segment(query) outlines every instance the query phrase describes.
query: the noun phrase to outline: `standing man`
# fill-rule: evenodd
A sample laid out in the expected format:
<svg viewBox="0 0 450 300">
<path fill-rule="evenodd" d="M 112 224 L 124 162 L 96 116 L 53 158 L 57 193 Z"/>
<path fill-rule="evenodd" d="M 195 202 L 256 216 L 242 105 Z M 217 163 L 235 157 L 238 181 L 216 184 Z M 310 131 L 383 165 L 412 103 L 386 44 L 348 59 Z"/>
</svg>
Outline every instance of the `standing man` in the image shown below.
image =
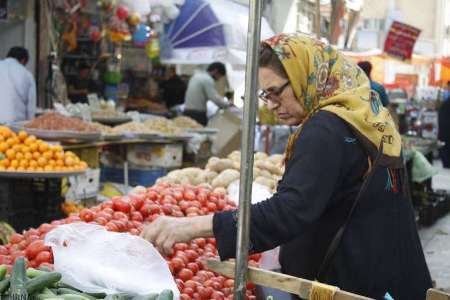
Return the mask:
<svg viewBox="0 0 450 300">
<path fill-rule="evenodd" d="M 183 104 L 185 96 L 186 90 L 186 85 L 183 81 L 180 76 L 176 74 L 176 68 L 171 66 L 168 70 L 167 79 L 160 84 L 160 87 L 162 91 L 162 97 L 165 102 L 168 110 L 177 105 Z"/>
<path fill-rule="evenodd" d="M 371 79 L 372 64 L 368 61 L 362 61 L 358 63 L 358 66 L 365 72 L 368 77 L 370 81 L 371 87 L 371 89 L 377 92 L 384 107 L 387 107 L 389 104 L 389 98 L 383 85 Z"/>
<path fill-rule="evenodd" d="M 193 75 L 188 84 L 185 99 L 185 108 L 184 115 L 190 117 L 203 125 L 207 125 L 207 101 L 210 100 L 212 101 L 221 108 L 228 108 L 231 104 L 226 101 L 224 97 L 220 96 L 215 87 L 214 82 L 218 80 L 226 75 L 226 69 L 224 64 L 219 62 L 214 62 L 207 67 L 207 72 L 198 71 Z"/>
<path fill-rule="evenodd" d="M 9 123 L 33 119 L 36 111 L 36 85 L 32 74 L 25 67 L 29 59 L 29 53 L 24 47 L 12 47 L 9 51 L 6 59 L 0 61 L 0 103 L 1 107 L 0 112 L 0 123 Z"/>
</svg>

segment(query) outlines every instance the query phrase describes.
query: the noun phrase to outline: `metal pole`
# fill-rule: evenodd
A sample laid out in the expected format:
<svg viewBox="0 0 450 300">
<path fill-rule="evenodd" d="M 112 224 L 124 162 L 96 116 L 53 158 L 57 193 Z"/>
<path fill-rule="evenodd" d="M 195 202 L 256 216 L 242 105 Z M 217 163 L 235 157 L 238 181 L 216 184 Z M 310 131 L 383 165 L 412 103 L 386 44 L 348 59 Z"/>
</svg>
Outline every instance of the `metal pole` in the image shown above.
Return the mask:
<svg viewBox="0 0 450 300">
<path fill-rule="evenodd" d="M 239 209 L 237 233 L 236 258 L 235 281 L 235 300 L 244 300 L 246 295 L 247 271 L 249 244 L 250 214 L 253 174 L 254 148 L 256 117 L 257 106 L 258 70 L 259 47 L 260 37 L 261 22 L 262 0 L 251 0 L 247 37 L 247 49 L 245 89 L 244 113 L 241 144 L 241 165 L 239 201 Z"/>
<path fill-rule="evenodd" d="M 320 41 L 321 35 L 321 21 L 320 4 L 320 0 L 316 0 L 316 12 L 315 16 L 316 30 L 316 36 Z"/>
</svg>

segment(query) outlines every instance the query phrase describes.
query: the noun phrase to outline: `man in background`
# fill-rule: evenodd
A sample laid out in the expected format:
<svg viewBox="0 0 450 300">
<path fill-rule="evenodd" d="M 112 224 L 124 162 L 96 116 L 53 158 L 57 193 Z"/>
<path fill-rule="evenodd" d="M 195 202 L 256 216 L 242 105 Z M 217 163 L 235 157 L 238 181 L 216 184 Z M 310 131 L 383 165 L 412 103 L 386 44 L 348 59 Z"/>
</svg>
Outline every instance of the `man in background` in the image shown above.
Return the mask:
<svg viewBox="0 0 450 300">
<path fill-rule="evenodd" d="M 88 103 L 88 94 L 93 93 L 98 93 L 98 87 L 94 80 L 91 77 L 91 70 L 89 66 L 85 63 L 80 63 L 78 68 L 79 76 L 75 78 L 69 83 L 69 87 L 68 91 L 69 97 L 72 103 Z"/>
<path fill-rule="evenodd" d="M 180 76 L 176 74 L 176 68 L 171 66 L 168 70 L 167 78 L 165 81 L 161 82 L 160 86 L 162 97 L 166 105 L 169 110 L 174 106 L 183 104 L 185 96 L 186 90 L 186 85 L 184 81 L 180 77 Z"/>
<path fill-rule="evenodd" d="M 372 64 L 368 61 L 362 61 L 358 63 L 358 65 L 366 74 L 370 80 L 371 85 L 371 89 L 377 92 L 384 107 L 387 107 L 389 104 L 389 98 L 383 85 L 371 79 Z"/>
<path fill-rule="evenodd" d="M 0 112 L 0 123 L 9 123 L 33 119 L 36 111 L 36 87 L 35 80 L 31 72 L 26 69 L 25 66 L 29 60 L 29 53 L 24 47 L 12 47 L 9 51 L 6 59 L 0 61 L 0 103 L 1 107 Z"/>
<path fill-rule="evenodd" d="M 205 126 L 208 122 L 207 115 L 207 101 L 210 100 L 212 101 L 221 108 L 228 108 L 231 104 L 226 101 L 224 97 L 220 96 L 215 87 L 215 82 L 225 76 L 226 76 L 226 69 L 224 64 L 219 62 L 214 62 L 207 67 L 207 72 L 197 71 L 190 79 L 186 93 L 185 100 L 185 106 L 184 115 L 188 116 Z"/>
</svg>

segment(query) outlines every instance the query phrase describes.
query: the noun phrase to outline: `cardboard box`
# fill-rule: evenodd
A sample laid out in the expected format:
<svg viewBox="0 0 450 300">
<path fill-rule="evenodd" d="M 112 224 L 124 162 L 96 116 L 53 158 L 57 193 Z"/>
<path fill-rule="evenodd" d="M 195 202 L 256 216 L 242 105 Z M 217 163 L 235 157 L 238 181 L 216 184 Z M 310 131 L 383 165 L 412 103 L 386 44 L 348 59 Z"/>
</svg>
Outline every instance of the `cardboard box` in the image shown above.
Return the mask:
<svg viewBox="0 0 450 300">
<path fill-rule="evenodd" d="M 217 134 L 213 143 L 212 152 L 215 155 L 219 157 L 224 157 L 236 150 L 240 150 L 241 146 L 241 121 L 240 112 L 236 111 L 228 110 L 221 110 L 215 115 L 211 118 L 207 127 L 216 128 L 220 131 Z"/>
<path fill-rule="evenodd" d="M 183 158 L 183 144 L 165 144 L 161 145 L 151 144 L 137 144 L 133 145 L 128 145 L 127 158 L 129 165 L 130 169 L 141 169 L 157 167 L 170 168 L 177 168 L 182 166 Z"/>
</svg>

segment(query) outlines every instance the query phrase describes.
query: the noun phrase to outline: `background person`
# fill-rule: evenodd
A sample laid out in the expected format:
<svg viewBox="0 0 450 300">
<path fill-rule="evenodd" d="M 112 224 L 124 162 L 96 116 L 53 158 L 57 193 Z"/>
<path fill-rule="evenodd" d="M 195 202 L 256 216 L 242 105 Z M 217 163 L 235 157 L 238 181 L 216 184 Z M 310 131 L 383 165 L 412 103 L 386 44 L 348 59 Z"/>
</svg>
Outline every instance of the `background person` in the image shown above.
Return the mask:
<svg viewBox="0 0 450 300">
<path fill-rule="evenodd" d="M 370 81 L 371 89 L 377 92 L 384 107 L 387 107 L 389 104 L 389 98 L 383 85 L 371 79 L 372 65 L 369 61 L 362 61 L 358 63 L 358 66 L 365 72 L 368 77 Z"/>
<path fill-rule="evenodd" d="M 29 60 L 29 53 L 24 47 L 12 47 L 9 51 L 6 59 L 0 61 L 0 102 L 1 106 L 0 113 L 0 123 L 9 123 L 33 119 L 36 111 L 36 84 L 33 75 L 25 67 Z"/>
</svg>

